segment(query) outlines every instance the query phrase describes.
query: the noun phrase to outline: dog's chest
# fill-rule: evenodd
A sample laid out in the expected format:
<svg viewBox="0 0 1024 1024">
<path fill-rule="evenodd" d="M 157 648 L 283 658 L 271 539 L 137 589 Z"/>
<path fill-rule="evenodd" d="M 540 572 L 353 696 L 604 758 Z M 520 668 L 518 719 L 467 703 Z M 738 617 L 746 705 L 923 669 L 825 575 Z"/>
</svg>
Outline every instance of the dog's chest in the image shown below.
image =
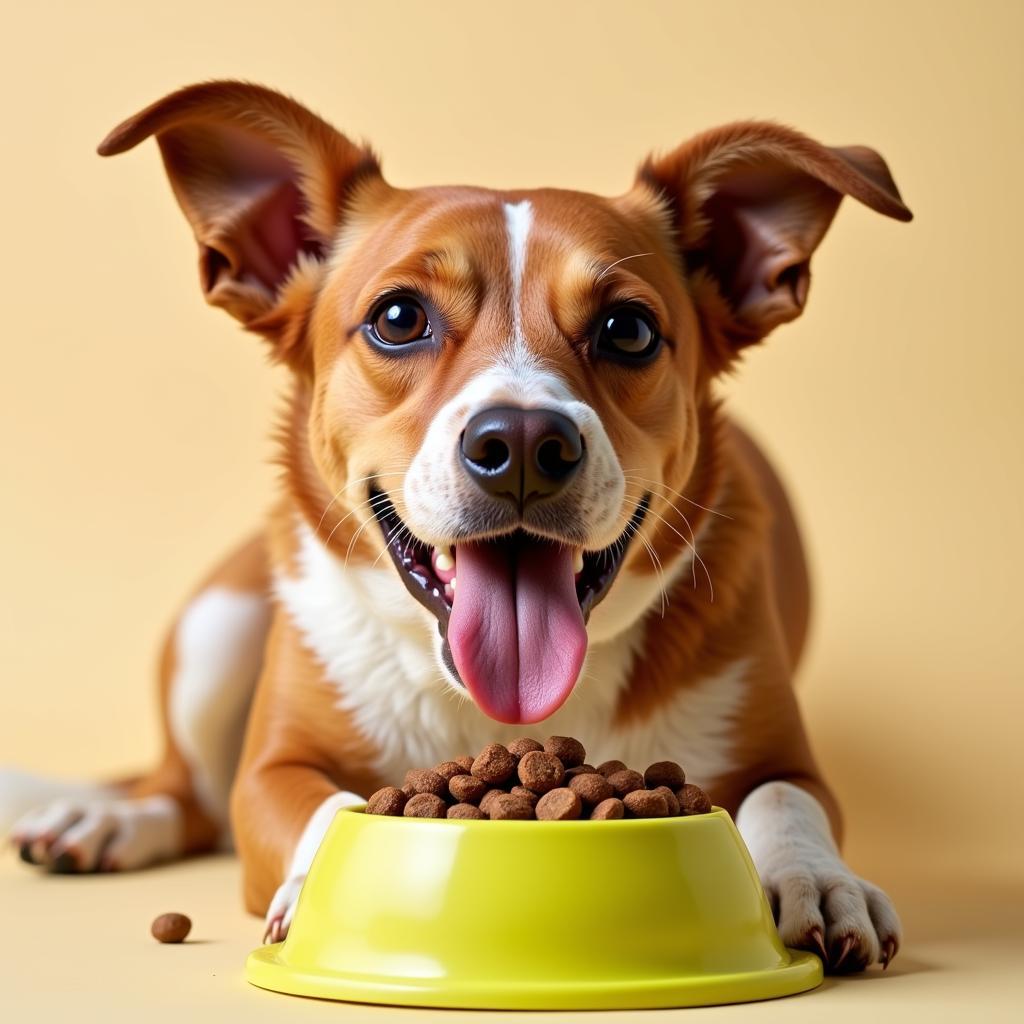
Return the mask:
<svg viewBox="0 0 1024 1024">
<path fill-rule="evenodd" d="M 592 645 L 580 680 L 566 704 L 550 718 L 535 726 L 510 727 L 487 718 L 471 701 L 454 692 L 440 672 L 436 625 L 409 595 L 389 567 L 369 569 L 346 567 L 302 526 L 297 575 L 277 577 L 278 598 L 323 667 L 326 679 L 338 692 L 338 701 L 377 750 L 376 766 L 381 778 L 400 780 L 406 770 L 478 750 L 488 742 L 509 740 L 518 735 L 575 735 L 585 742 L 591 764 L 615 757 L 641 769 L 652 761 L 671 758 L 683 762 L 691 779 L 707 784 L 730 769 L 733 743 L 731 723 L 746 695 L 745 660 L 735 661 L 717 675 L 690 684 L 643 723 L 616 726 L 616 707 L 634 669 L 642 671 L 643 619 L 614 638 Z"/>
</svg>

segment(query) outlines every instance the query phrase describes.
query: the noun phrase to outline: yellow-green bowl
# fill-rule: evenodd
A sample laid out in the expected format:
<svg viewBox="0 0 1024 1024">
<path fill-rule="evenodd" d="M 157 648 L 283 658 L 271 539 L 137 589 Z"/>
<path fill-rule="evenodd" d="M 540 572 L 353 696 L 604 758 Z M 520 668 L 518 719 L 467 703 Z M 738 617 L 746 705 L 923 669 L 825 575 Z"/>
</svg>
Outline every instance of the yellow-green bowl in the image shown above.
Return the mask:
<svg viewBox="0 0 1024 1024">
<path fill-rule="evenodd" d="M 311 867 L 286 941 L 254 950 L 247 962 L 247 980 L 258 986 L 286 993 L 359 1002 L 479 1009 L 595 1009 L 677 1007 L 775 998 L 818 986 L 823 972 L 816 956 L 784 948 L 751 860 L 730 816 L 720 809 L 695 817 L 637 820 L 560 822 L 414 819 L 365 815 L 358 808 L 338 812 Z"/>
</svg>

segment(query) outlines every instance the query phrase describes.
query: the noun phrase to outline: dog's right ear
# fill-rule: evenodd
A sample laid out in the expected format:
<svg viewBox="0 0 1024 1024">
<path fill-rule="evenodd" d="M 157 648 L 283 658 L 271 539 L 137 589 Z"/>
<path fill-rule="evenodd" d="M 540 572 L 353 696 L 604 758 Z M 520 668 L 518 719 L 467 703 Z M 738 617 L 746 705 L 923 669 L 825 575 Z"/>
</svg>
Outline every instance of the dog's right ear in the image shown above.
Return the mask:
<svg viewBox="0 0 1024 1024">
<path fill-rule="evenodd" d="M 248 328 L 269 338 L 281 359 L 295 363 L 301 326 L 297 326 L 295 308 L 311 295 L 321 259 L 327 254 L 356 188 L 376 186 L 387 189 L 372 151 L 356 145 L 300 104 L 273 90 L 244 82 L 222 81 L 189 86 L 151 105 L 115 128 L 97 148 L 105 156 L 124 152 L 150 136 L 156 137 L 173 191 L 199 242 L 201 284 L 207 302 L 225 309 Z"/>
</svg>

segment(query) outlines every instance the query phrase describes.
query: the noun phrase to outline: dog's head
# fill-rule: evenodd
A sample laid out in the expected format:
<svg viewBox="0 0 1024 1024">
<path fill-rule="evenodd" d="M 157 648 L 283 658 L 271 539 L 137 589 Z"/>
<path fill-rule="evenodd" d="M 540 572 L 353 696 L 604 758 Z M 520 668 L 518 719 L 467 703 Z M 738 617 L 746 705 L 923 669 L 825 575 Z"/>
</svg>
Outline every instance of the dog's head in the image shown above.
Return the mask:
<svg viewBox="0 0 1024 1024">
<path fill-rule="evenodd" d="M 550 189 L 501 193 L 468 187 L 397 190 L 383 181 L 377 160 L 300 105 L 270 90 L 239 83 L 209 83 L 175 93 L 120 125 L 99 148 L 104 155 L 120 152 L 155 134 L 175 193 L 197 236 L 204 296 L 268 339 L 277 357 L 294 369 L 308 414 L 301 441 L 318 482 L 306 511 L 312 527 L 351 550 L 356 540 L 374 555 L 386 550 L 410 593 L 438 619 L 441 657 L 452 686 L 466 688 L 484 712 L 504 722 L 538 722 L 560 707 L 576 683 L 587 647 L 586 621 L 624 568 L 651 581 L 651 593 L 634 588 L 599 632 L 621 629 L 642 614 L 657 591 L 657 565 L 693 545 L 683 505 L 697 464 L 709 382 L 750 345 L 802 311 L 808 292 L 809 262 L 845 194 L 897 220 L 911 218 L 881 157 L 866 148 L 831 149 L 773 123 L 740 123 L 702 134 L 664 157 L 645 161 L 631 190 L 616 199 Z"/>
</svg>

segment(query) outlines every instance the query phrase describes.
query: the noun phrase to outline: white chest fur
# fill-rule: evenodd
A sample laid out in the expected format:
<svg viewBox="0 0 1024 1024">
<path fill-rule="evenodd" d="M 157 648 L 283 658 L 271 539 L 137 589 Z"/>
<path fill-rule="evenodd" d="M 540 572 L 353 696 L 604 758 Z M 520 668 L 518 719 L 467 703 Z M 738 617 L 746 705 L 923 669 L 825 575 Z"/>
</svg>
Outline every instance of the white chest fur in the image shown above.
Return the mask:
<svg viewBox="0 0 1024 1024">
<path fill-rule="evenodd" d="M 327 683 L 337 689 L 339 705 L 352 715 L 361 732 L 378 747 L 378 769 L 383 778 L 400 779 L 408 767 L 433 764 L 445 758 L 474 752 L 489 742 L 526 734 L 574 734 L 585 741 L 592 764 L 614 757 L 641 768 L 654 760 L 671 758 L 683 761 L 692 780 L 708 784 L 730 767 L 731 759 L 730 719 L 745 696 L 745 661 L 734 662 L 719 674 L 690 686 L 643 724 L 615 729 L 612 721 L 621 690 L 627 684 L 643 631 L 642 617 L 617 635 L 606 638 L 606 631 L 592 643 L 580 681 L 567 703 L 546 722 L 530 727 L 508 727 L 485 717 L 469 698 L 455 691 L 442 675 L 437 654 L 439 644 L 435 620 L 408 595 L 390 564 L 369 569 L 348 567 L 319 543 L 307 526 L 301 525 L 297 575 L 277 577 L 276 588 L 280 601 L 323 666 Z M 614 586 L 628 590 L 629 581 L 621 578 Z"/>
</svg>

